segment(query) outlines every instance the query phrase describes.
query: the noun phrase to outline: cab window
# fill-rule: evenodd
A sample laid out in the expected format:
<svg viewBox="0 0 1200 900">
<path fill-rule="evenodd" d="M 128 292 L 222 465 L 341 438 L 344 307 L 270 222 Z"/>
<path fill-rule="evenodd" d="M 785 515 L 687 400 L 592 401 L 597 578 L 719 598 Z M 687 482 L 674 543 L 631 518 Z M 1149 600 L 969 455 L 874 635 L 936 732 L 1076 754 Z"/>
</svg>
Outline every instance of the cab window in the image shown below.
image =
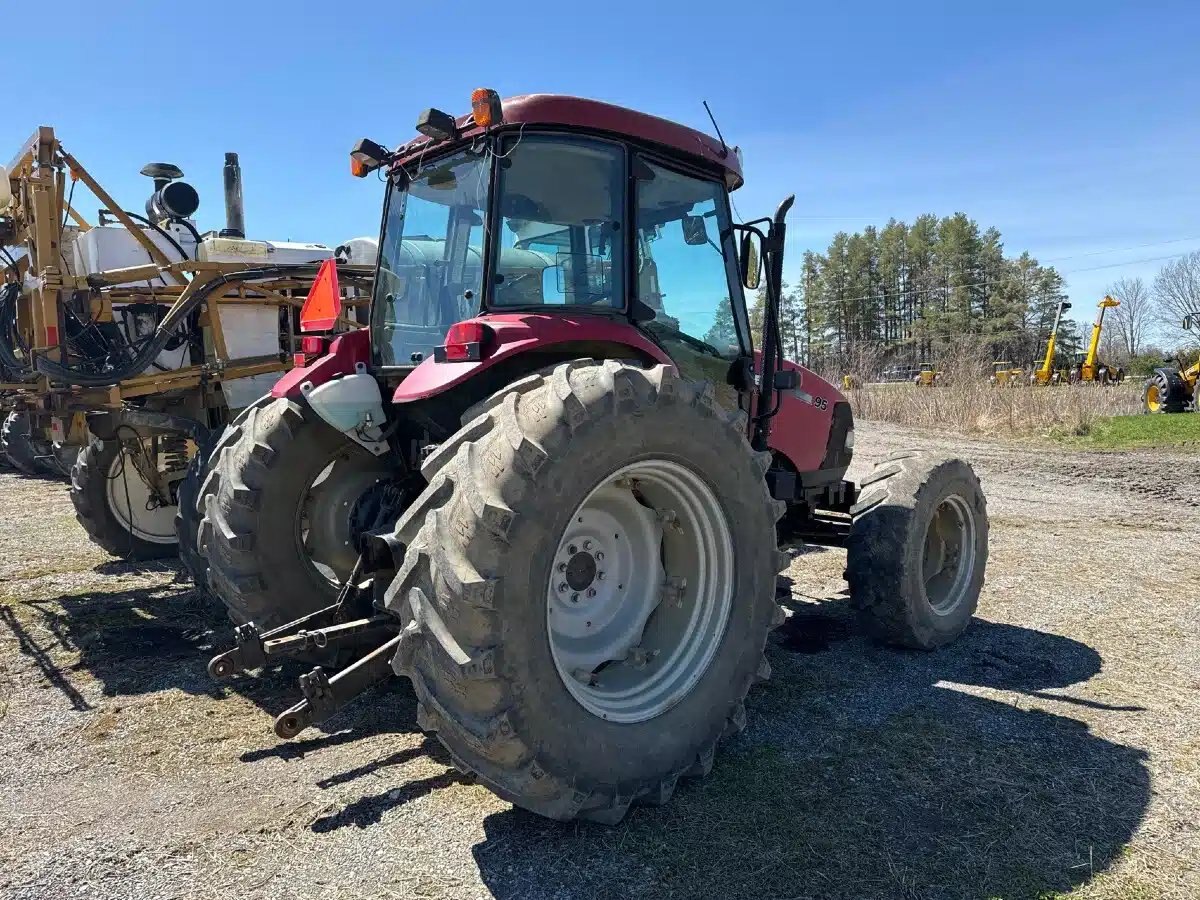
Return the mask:
<svg viewBox="0 0 1200 900">
<path fill-rule="evenodd" d="M 737 276 L 731 224 L 723 187 L 714 181 L 676 172 L 644 159 L 636 163 L 636 286 L 638 299 L 654 313 L 653 319 L 644 325 L 668 350 L 677 363 L 719 383 L 724 381 L 730 361 L 749 352 L 740 280 Z"/>
<path fill-rule="evenodd" d="M 553 136 L 509 137 L 502 150 L 497 186 L 498 230 L 491 263 L 490 304 L 494 307 L 526 307 L 542 305 L 569 305 L 619 309 L 625 306 L 622 249 L 625 232 L 623 217 L 624 158 L 622 148 L 601 141 Z"/>
</svg>

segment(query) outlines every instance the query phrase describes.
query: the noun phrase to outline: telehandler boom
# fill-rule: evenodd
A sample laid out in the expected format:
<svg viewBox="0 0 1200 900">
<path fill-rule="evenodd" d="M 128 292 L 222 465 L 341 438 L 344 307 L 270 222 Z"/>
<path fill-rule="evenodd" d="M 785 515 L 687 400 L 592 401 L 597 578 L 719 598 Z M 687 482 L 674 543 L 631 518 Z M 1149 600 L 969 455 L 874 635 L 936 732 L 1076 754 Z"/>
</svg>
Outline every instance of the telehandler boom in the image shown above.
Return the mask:
<svg viewBox="0 0 1200 900">
<path fill-rule="evenodd" d="M 1047 342 L 1046 352 L 1041 366 L 1032 373 L 1031 383 L 1044 385 L 1054 383 L 1059 380 L 1059 374 L 1054 368 L 1056 350 L 1057 337 L 1064 310 L 1071 309 L 1071 304 L 1063 299 L 1059 304 Z"/>
</svg>

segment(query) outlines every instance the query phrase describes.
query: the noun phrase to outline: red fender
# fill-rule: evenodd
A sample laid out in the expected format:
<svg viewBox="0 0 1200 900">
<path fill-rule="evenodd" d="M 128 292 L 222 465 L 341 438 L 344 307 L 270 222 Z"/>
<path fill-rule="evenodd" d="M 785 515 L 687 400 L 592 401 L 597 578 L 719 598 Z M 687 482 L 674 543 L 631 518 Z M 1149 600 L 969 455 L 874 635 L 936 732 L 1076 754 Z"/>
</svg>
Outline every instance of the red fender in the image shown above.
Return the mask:
<svg viewBox="0 0 1200 900">
<path fill-rule="evenodd" d="M 271 390 L 272 397 L 296 399 L 300 397 L 300 385 L 304 382 L 311 382 L 315 387 L 339 377 L 355 373 L 358 362 L 369 366 L 371 361 L 369 329 L 365 328 L 345 333 L 335 338 L 326 354 L 308 366 L 295 368 L 286 373 Z"/>
<path fill-rule="evenodd" d="M 406 403 L 434 396 L 501 362 L 531 349 L 546 349 L 558 344 L 608 343 L 625 345 L 636 355 L 669 365 L 674 364 L 662 349 L 627 322 L 594 315 L 557 312 L 549 315 L 525 313 L 495 314 L 472 319 L 487 326 L 493 332 L 483 352 L 483 358 L 477 361 L 443 362 L 427 359 L 417 366 L 397 387 L 392 398 L 394 403 Z"/>
</svg>

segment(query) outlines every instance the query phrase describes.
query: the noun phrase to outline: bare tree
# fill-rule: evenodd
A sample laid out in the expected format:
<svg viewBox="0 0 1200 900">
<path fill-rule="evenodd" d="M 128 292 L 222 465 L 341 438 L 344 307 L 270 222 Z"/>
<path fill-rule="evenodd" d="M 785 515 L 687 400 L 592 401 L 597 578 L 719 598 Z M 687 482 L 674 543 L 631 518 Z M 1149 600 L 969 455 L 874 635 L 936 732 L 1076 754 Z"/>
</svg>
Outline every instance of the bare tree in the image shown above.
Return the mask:
<svg viewBox="0 0 1200 900">
<path fill-rule="evenodd" d="M 1119 337 L 1124 354 L 1128 357 L 1137 356 L 1142 350 L 1148 333 L 1153 322 L 1154 312 L 1151 294 L 1145 282 L 1140 277 L 1120 279 L 1108 287 L 1107 292 L 1122 304 L 1111 311 L 1116 333 Z"/>
<path fill-rule="evenodd" d="M 1195 316 L 1200 319 L 1200 250 L 1183 256 L 1164 265 L 1154 282 L 1153 295 L 1166 333 L 1173 339 L 1182 338 L 1182 342 L 1190 344 L 1197 341 L 1198 333 L 1185 331 L 1182 326 L 1185 316 Z"/>
</svg>

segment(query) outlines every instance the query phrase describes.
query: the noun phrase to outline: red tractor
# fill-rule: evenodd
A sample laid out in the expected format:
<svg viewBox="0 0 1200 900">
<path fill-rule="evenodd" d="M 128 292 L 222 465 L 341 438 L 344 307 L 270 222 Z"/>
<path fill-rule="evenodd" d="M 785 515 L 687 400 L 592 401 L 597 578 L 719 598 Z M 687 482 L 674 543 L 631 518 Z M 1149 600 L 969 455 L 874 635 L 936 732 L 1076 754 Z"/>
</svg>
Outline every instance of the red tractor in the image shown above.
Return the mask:
<svg viewBox="0 0 1200 900">
<path fill-rule="evenodd" d="M 213 586 L 238 622 L 236 647 L 212 659 L 209 672 L 221 678 L 290 655 L 317 656 L 338 671 L 318 667 L 300 680 L 304 699 L 279 717 L 275 731 L 289 738 L 394 671 L 413 680 L 422 728 L 437 735 L 458 766 L 515 804 L 556 819 L 620 820 L 631 803 L 665 803 L 680 778 L 708 773 L 718 739 L 744 726 L 746 692 L 771 672 L 763 653 L 769 631 L 785 619 L 776 599 L 776 575 L 790 563 L 778 542 L 791 536 L 847 547 L 850 593 L 878 637 L 927 650 L 956 638 L 972 617 L 985 573 L 988 527 L 984 496 L 968 463 L 911 452 L 894 454 L 859 486 L 844 480 L 854 444 L 851 408 L 834 386 L 782 357 L 778 327 L 787 198 L 772 219 L 735 224 L 728 195 L 743 182 L 739 154 L 703 133 L 639 112 L 576 97 L 530 95 L 504 100 L 482 89 L 464 118 L 429 109 L 418 119 L 418 137 L 393 152 L 363 140 L 351 156 L 355 175 L 379 171 L 388 183 L 369 330 L 343 335 L 226 431 L 201 492 L 199 540 Z M 766 271 L 763 334 L 751 335 L 745 295 Z M 337 297 L 314 289 L 310 311 Z"/>
</svg>

